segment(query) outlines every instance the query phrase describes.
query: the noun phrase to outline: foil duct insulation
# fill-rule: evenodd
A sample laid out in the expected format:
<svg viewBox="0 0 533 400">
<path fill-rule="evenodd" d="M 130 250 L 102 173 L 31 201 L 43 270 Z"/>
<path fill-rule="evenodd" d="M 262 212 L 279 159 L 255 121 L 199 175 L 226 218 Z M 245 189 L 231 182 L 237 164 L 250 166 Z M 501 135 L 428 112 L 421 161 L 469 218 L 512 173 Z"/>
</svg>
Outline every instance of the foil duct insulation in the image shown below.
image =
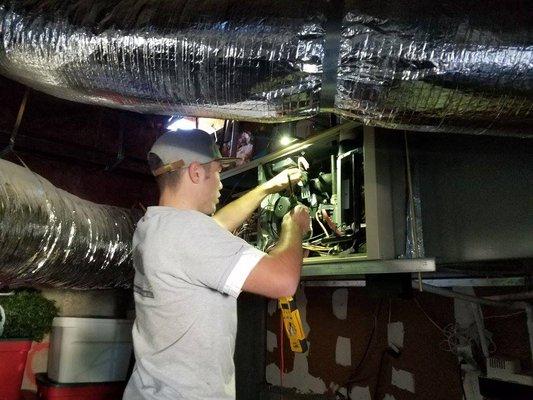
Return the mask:
<svg viewBox="0 0 533 400">
<path fill-rule="evenodd" d="M 533 111 L 533 9 L 530 0 L 497 1 L 493 0 L 451 1 L 413 0 L 355 0 L 347 2 L 347 12 L 344 17 L 340 51 L 340 66 L 335 106 L 342 115 L 360 120 L 370 125 L 396 129 L 469 133 L 509 134 L 523 136 L 532 135 Z"/>
<path fill-rule="evenodd" d="M 287 121 L 303 118 L 317 113 L 321 70 L 323 29 L 312 1 L 210 1 L 98 0 L 94 1 L 28 0 L 18 1 L 0 0 L 0 69 L 5 75 L 44 92 L 66 99 L 153 114 L 198 116 L 257 121 Z"/>
<path fill-rule="evenodd" d="M 0 72 L 31 87 L 62 98 L 147 113 L 212 117 L 263 122 L 281 122 L 308 117 L 320 112 L 320 108 L 376 126 L 409 130 L 526 135 L 531 134 L 533 65 L 532 29 L 533 11 L 529 0 L 484 0 L 436 2 L 432 0 L 235 1 L 135 0 L 108 1 L 98 0 L 0 0 Z M 330 73 L 322 83 L 322 71 L 332 64 L 337 67 L 334 105 L 327 104 L 320 98 L 321 86 L 330 87 Z M 332 4 L 345 11 L 331 13 Z"/>
<path fill-rule="evenodd" d="M 414 258 L 421 258 L 425 257 L 425 251 L 423 230 L 422 217 L 422 204 L 420 192 L 420 163 L 409 156 L 409 152 L 407 140 L 407 134 L 405 134 L 406 163 L 407 175 L 407 186 L 406 222 L 405 258 L 413 259 Z"/>
<path fill-rule="evenodd" d="M 39 287 L 65 287 L 79 289 L 127 288 L 131 286 L 133 271 L 130 254 L 131 240 L 138 215 L 121 208 L 96 204 L 79 198 L 54 186 L 48 181 L 28 169 L 0 159 L 0 241 L 2 249 L 0 253 L 0 288 L 28 286 Z"/>
</svg>

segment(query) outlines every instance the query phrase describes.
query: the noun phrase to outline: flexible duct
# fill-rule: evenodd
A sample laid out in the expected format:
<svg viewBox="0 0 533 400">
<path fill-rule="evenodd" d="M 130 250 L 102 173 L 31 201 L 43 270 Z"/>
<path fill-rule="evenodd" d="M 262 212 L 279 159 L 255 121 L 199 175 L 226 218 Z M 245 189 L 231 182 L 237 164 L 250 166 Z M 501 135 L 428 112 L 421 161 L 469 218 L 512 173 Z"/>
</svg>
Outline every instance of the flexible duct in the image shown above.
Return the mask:
<svg viewBox="0 0 533 400">
<path fill-rule="evenodd" d="M 125 288 L 131 285 L 133 274 L 130 254 L 131 240 L 137 216 L 128 210 L 96 204 L 79 198 L 56 187 L 46 180 L 28 169 L 0 159 L 0 242 L 2 250 L 0 254 L 0 287 L 39 286 L 65 287 L 78 289 Z"/>
<path fill-rule="evenodd" d="M 410 130 L 531 135 L 533 99 L 533 9 L 529 0 L 496 1 L 492 0 L 461 1 L 401 0 L 391 1 L 355 0 L 345 16 L 341 47 L 341 61 L 336 106 L 341 114 L 361 120 L 369 124 L 393 128 Z"/>
<path fill-rule="evenodd" d="M 329 76 L 334 80 L 335 102 L 327 110 L 374 125 L 413 130 L 531 135 L 533 65 L 532 28 L 533 12 L 527 0 L 494 1 L 488 0 L 435 2 L 431 0 L 277 1 L 95 0 L 18 0 L 0 0 L 0 71 L 10 77 L 45 92 L 67 99 L 149 113 L 203 116 L 267 122 L 279 122 L 308 117 L 319 112 L 321 87 L 330 85 Z M 324 65 L 338 66 L 336 75 L 322 74 Z M 344 9 L 335 20 L 330 4 Z"/>
<path fill-rule="evenodd" d="M 262 1 L 254 3 L 243 1 L 155 1 L 151 0 L 131 1 L 57 1 L 32 1 L 0 2 L 0 28 L 3 46 L 0 50 L 0 69 L 7 75 L 39 90 L 67 99 L 148 113 L 192 115 L 210 117 L 267 121 L 291 120 L 315 114 L 318 109 L 323 28 L 313 16 L 311 5 L 304 1 L 282 2 Z M 310 10 L 304 16 L 302 9 Z"/>
</svg>

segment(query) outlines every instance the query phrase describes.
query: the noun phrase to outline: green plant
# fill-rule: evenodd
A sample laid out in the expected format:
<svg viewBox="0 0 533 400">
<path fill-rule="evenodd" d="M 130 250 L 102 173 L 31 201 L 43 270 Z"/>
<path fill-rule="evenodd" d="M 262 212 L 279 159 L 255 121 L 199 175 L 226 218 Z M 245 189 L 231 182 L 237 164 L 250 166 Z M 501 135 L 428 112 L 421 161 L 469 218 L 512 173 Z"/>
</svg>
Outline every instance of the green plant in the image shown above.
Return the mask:
<svg viewBox="0 0 533 400">
<path fill-rule="evenodd" d="M 58 310 L 54 302 L 43 297 L 38 291 L 22 290 L 10 296 L 0 296 L 0 304 L 3 308 L 5 313 L 5 319 L 4 330 L 1 338 L 19 338 L 30 339 L 37 342 L 41 341 L 46 333 L 50 332 L 52 325 L 53 318 L 58 315 Z"/>
</svg>

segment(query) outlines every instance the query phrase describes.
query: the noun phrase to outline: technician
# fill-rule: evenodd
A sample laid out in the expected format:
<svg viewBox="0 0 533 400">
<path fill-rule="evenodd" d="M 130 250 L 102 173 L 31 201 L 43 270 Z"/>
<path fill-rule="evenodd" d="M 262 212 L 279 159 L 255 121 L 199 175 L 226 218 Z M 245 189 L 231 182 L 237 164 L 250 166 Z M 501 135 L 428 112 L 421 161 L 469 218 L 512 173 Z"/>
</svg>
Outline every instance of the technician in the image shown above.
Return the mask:
<svg viewBox="0 0 533 400">
<path fill-rule="evenodd" d="M 167 400 L 235 400 L 235 374 L 233 358 L 237 325 L 236 300 L 242 290 L 272 298 L 294 295 L 299 282 L 302 260 L 302 236 L 309 230 L 310 222 L 308 208 L 297 206 L 283 218 L 279 242 L 269 253 L 264 253 L 231 233 L 249 217 L 267 195 L 280 191 L 300 179 L 300 170 L 294 169 L 286 170 L 216 212 L 222 186 L 219 175 L 223 167 L 236 160 L 222 158 L 212 136 L 201 130 L 166 132 L 154 143 L 148 157 L 151 170 L 157 181 L 160 193 L 158 206 L 150 207 L 138 224 L 133 238 L 134 290 L 136 317 L 133 329 L 133 339 L 136 363 L 124 394 L 124 400 L 148 399 Z"/>
</svg>

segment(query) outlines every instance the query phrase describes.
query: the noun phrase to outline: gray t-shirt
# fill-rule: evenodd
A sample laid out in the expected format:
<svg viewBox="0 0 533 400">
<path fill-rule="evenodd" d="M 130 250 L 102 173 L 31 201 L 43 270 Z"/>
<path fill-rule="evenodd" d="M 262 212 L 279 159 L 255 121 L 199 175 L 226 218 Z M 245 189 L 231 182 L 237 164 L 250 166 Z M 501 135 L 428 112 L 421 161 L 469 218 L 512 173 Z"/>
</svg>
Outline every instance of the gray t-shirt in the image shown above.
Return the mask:
<svg viewBox="0 0 533 400">
<path fill-rule="evenodd" d="M 141 399 L 176 400 L 224 400 L 235 399 L 235 386 L 233 357 L 237 323 L 236 300 L 249 273 L 265 254 L 221 227 L 210 217 L 199 212 L 158 206 L 149 207 L 145 215 L 139 222 L 133 238 L 133 258 L 135 270 L 134 289 L 136 316 L 133 333 L 136 364 L 123 398 L 127 400 Z"/>
</svg>

